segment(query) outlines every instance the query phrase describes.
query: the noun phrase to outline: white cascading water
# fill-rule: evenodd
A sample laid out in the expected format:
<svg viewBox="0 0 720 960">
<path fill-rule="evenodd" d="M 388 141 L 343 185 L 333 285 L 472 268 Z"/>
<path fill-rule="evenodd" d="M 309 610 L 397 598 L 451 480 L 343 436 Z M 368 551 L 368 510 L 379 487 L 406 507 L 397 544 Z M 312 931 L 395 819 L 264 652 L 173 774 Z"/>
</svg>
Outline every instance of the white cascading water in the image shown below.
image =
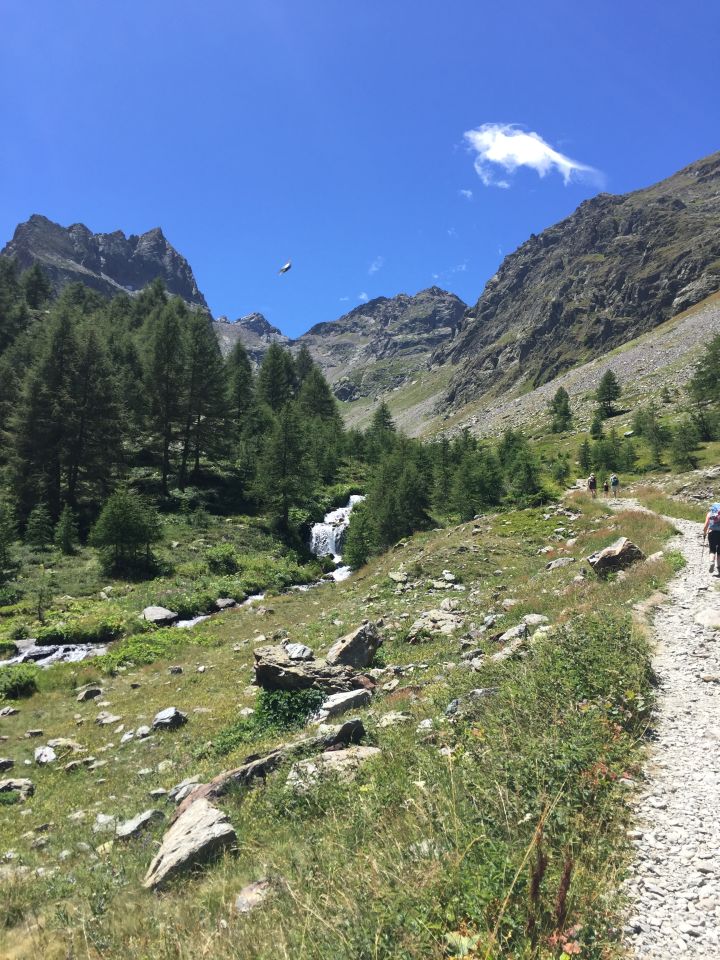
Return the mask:
<svg viewBox="0 0 720 960">
<path fill-rule="evenodd" d="M 346 579 L 350 573 L 350 568 L 346 566 L 341 566 L 343 542 L 350 522 L 350 515 L 354 507 L 365 499 L 362 495 L 351 495 L 347 505 L 332 511 L 325 515 L 323 521 L 314 525 L 311 531 L 310 549 L 313 554 L 319 557 L 331 555 L 337 566 L 331 575 L 334 580 L 338 581 Z"/>
</svg>

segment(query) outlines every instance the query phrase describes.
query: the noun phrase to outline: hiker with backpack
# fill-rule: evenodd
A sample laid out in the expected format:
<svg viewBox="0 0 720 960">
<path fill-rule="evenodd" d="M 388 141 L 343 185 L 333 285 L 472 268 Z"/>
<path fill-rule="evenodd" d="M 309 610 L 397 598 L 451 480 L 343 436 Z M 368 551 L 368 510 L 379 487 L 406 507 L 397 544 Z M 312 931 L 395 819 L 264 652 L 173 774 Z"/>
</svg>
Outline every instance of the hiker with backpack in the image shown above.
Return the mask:
<svg viewBox="0 0 720 960">
<path fill-rule="evenodd" d="M 592 498 L 596 499 L 597 481 L 594 473 L 592 473 L 588 479 L 587 485 L 590 492 Z"/>
<path fill-rule="evenodd" d="M 613 473 L 610 478 L 610 484 L 613 494 L 614 498 L 617 498 L 618 494 L 619 483 L 619 479 L 616 474 Z"/>
<path fill-rule="evenodd" d="M 609 482 L 607 478 L 603 483 L 603 494 L 606 499 L 608 497 L 609 489 Z"/>
<path fill-rule="evenodd" d="M 712 574 L 715 570 L 717 564 L 718 575 L 720 575 L 720 538 L 720 503 L 713 503 L 710 508 L 707 514 L 703 530 L 703 545 L 707 535 L 709 549 L 711 560 L 709 571 Z"/>
</svg>

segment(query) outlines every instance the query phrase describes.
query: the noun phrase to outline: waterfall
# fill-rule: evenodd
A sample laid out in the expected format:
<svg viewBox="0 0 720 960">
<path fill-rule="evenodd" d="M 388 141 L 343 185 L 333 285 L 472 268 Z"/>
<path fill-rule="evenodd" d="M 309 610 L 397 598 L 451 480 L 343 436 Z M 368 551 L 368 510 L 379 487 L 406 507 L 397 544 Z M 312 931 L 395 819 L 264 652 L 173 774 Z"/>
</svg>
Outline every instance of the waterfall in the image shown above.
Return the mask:
<svg viewBox="0 0 720 960">
<path fill-rule="evenodd" d="M 347 505 L 327 513 L 322 522 L 314 524 L 311 531 L 310 549 L 313 554 L 319 557 L 331 555 L 336 564 L 340 564 L 342 557 L 341 552 L 353 508 L 366 498 L 359 495 L 351 495 Z"/>
</svg>

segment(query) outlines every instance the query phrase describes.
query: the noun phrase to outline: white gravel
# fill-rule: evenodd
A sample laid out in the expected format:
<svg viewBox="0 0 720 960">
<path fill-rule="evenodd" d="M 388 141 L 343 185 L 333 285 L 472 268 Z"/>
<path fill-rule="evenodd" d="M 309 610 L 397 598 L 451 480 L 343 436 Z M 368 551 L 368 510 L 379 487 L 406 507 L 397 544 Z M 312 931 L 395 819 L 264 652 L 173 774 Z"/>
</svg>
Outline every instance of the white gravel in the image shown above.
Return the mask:
<svg viewBox="0 0 720 960">
<path fill-rule="evenodd" d="M 658 610 L 653 621 L 657 647 L 652 663 L 660 683 L 655 724 L 656 738 L 651 746 L 642 790 L 633 798 L 637 816 L 636 828 L 630 834 L 638 852 L 626 887 L 631 908 L 624 931 L 629 952 L 639 959 L 668 960 L 679 956 L 701 960 L 720 959 L 720 641 L 716 631 L 695 619 L 720 621 L 720 595 L 716 589 L 717 579 L 709 574 L 707 550 L 701 555 L 701 524 L 673 519 L 682 536 L 673 542 L 689 562 L 669 586 L 669 602 Z"/>
</svg>

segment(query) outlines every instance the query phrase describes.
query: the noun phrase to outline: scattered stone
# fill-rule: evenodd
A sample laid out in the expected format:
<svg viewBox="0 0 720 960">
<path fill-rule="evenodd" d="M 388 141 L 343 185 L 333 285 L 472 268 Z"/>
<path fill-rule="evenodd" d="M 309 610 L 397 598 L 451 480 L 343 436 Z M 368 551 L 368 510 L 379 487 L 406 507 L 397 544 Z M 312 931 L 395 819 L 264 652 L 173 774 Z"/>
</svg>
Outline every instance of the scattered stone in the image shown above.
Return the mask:
<svg viewBox="0 0 720 960">
<path fill-rule="evenodd" d="M 95 723 L 102 726 L 108 726 L 120 722 L 122 718 L 107 711 L 102 710 L 95 719 Z"/>
<path fill-rule="evenodd" d="M 337 640 L 327 653 L 326 662 L 331 665 L 344 665 L 360 669 L 370 665 L 382 640 L 375 625 L 367 621 L 351 632 Z"/>
<path fill-rule="evenodd" d="M 407 641 L 411 643 L 419 642 L 424 634 L 435 634 L 450 635 L 461 627 L 464 619 L 459 614 L 441 609 L 435 609 L 420 616 L 411 626 L 407 636 Z"/>
<path fill-rule="evenodd" d="M 15 766 L 15 762 L 13 759 L 9 758 L 0 757 L 0 772 L 4 772 L 11 769 Z"/>
<path fill-rule="evenodd" d="M 549 623 L 549 619 L 547 616 L 539 614 L 532 613 L 523 616 L 522 621 L 531 629 L 536 628 Z"/>
<path fill-rule="evenodd" d="M 237 606 L 237 602 L 231 598 L 218 598 L 215 602 L 214 606 L 217 611 L 221 611 L 233 608 Z"/>
<path fill-rule="evenodd" d="M 714 607 L 704 607 L 696 613 L 694 618 L 695 622 L 704 627 L 714 630 L 720 630 L 720 608 Z"/>
<path fill-rule="evenodd" d="M 200 782 L 199 776 L 195 776 L 186 778 L 172 788 L 168 793 L 168 800 L 177 804 L 180 803 L 196 789 Z"/>
<path fill-rule="evenodd" d="M 25 778 L 11 778 L 0 780 L 0 793 L 7 792 L 14 792 L 18 793 L 20 802 L 24 802 L 29 797 L 33 795 L 35 790 L 33 782 L 29 779 Z"/>
<path fill-rule="evenodd" d="M 174 707 L 169 707 L 160 711 L 156 714 L 151 727 L 155 730 L 161 729 L 166 730 L 175 729 L 187 723 L 188 718 L 186 714 Z"/>
<path fill-rule="evenodd" d="M 432 718 L 428 718 L 423 720 L 418 724 L 416 728 L 416 732 L 423 733 L 432 730 L 434 727 L 434 722 Z"/>
<path fill-rule="evenodd" d="M 168 668 L 168 672 L 172 675 L 179 675 L 183 673 L 183 667 L 179 665 L 173 665 Z"/>
<path fill-rule="evenodd" d="M 407 573 L 403 571 L 395 571 L 387 573 L 389 578 L 396 583 L 400 584 L 404 584 L 408 582 L 409 577 Z"/>
<path fill-rule="evenodd" d="M 460 604 L 458 600 L 452 599 L 447 597 L 442 600 L 440 607 L 441 610 L 447 612 L 453 612 L 459 609 Z"/>
<path fill-rule="evenodd" d="M 260 880 L 249 884 L 244 887 L 237 896 L 234 903 L 234 909 L 237 914 L 246 914 L 262 904 L 268 897 L 271 893 L 272 889 L 271 884 L 266 880 Z"/>
<path fill-rule="evenodd" d="M 57 759 L 57 755 L 54 749 L 51 746 L 37 747 L 34 752 L 34 759 L 36 764 L 41 765 L 46 765 L 52 763 Z"/>
<path fill-rule="evenodd" d="M 44 731 L 41 729 L 31 729 L 25 732 L 25 738 L 38 738 L 44 736 Z"/>
<path fill-rule="evenodd" d="M 506 598 L 502 600 L 501 605 L 505 611 L 512 609 L 515 606 L 520 602 L 518 599 L 512 598 Z"/>
<path fill-rule="evenodd" d="M 378 726 L 382 728 L 388 728 L 408 722 L 412 719 L 411 715 L 403 712 L 392 711 L 383 715 L 378 722 Z"/>
<path fill-rule="evenodd" d="M 95 822 L 92 829 L 94 833 L 114 833 L 117 825 L 117 818 L 113 815 L 98 813 L 95 818 Z"/>
<path fill-rule="evenodd" d="M 7 706 L 0 709 L 0 719 L 2 719 L 16 715 L 20 712 L 17 708 L 11 706 Z"/>
<path fill-rule="evenodd" d="M 618 572 L 645 558 L 644 553 L 631 541 L 625 537 L 621 537 L 612 544 L 586 558 L 588 563 L 597 575 L 603 577 L 612 572 Z"/>
<path fill-rule="evenodd" d="M 146 725 L 142 725 L 135 730 L 135 736 L 139 739 L 143 739 L 148 737 L 151 733 L 151 728 Z"/>
<path fill-rule="evenodd" d="M 226 815 L 205 799 L 200 798 L 187 807 L 164 835 L 160 849 L 151 863 L 143 883 L 144 887 L 151 889 L 159 888 L 166 880 L 189 867 L 208 860 L 235 841 L 236 834 Z"/>
<path fill-rule="evenodd" d="M 158 626 L 168 626 L 175 622 L 178 618 L 178 614 L 168 609 L 161 606 L 148 606 L 141 612 L 141 618 Z"/>
<path fill-rule="evenodd" d="M 116 840 L 127 840 L 139 836 L 149 827 L 155 822 L 166 819 L 161 811 L 154 809 L 148 809 L 129 820 L 117 825 L 115 833 Z"/>
<path fill-rule="evenodd" d="M 103 688 L 95 686 L 91 686 L 85 688 L 79 692 L 76 698 L 77 702 L 83 702 L 95 699 L 103 695 Z"/>
<path fill-rule="evenodd" d="M 387 692 L 391 692 L 397 688 L 400 682 L 396 677 L 382 685 L 382 690 Z"/>
<path fill-rule="evenodd" d="M 547 563 L 545 569 L 550 571 L 564 567 L 576 562 L 574 557 L 561 557 Z"/>
</svg>

